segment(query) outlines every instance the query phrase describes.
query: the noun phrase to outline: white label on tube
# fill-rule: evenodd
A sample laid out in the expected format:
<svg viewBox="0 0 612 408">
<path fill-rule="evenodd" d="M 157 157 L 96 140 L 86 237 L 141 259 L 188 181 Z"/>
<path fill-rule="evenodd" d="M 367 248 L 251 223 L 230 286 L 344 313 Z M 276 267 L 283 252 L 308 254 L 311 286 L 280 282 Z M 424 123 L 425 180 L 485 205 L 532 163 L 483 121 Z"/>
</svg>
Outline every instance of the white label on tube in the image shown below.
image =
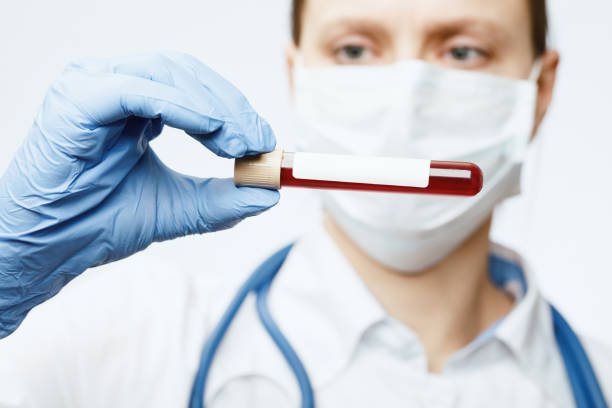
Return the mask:
<svg viewBox="0 0 612 408">
<path fill-rule="evenodd" d="M 343 155 L 312 153 L 302 153 L 296 152 L 294 156 L 293 169 L 293 177 L 300 179 L 309 179 L 313 180 L 388 185 L 423 188 L 427 187 L 429 183 L 430 160 L 399 158 L 377 157 Z"/>
</svg>

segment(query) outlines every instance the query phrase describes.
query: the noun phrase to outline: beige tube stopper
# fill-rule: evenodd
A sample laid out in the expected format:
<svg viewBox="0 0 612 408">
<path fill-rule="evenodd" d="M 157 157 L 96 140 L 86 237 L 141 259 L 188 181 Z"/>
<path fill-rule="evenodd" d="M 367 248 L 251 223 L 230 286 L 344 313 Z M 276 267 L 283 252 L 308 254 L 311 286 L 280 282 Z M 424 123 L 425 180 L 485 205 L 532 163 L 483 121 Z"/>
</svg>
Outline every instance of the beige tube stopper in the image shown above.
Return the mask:
<svg viewBox="0 0 612 408">
<path fill-rule="evenodd" d="M 261 187 L 275 189 L 280 189 L 281 185 L 280 182 L 281 166 L 283 154 L 283 150 L 276 150 L 271 152 L 255 155 L 247 156 L 235 159 L 234 172 L 234 184 L 238 186 Z"/>
</svg>

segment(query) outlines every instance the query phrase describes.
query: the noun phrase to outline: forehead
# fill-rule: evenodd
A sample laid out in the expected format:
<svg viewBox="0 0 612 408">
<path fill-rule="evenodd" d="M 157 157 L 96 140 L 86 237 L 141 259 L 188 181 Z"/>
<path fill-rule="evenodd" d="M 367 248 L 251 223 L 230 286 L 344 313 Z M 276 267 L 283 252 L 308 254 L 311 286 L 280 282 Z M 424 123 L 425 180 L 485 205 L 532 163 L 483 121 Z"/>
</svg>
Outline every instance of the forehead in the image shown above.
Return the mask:
<svg viewBox="0 0 612 408">
<path fill-rule="evenodd" d="M 305 0 L 305 5 L 302 17 L 303 30 L 320 27 L 324 25 L 330 26 L 344 21 L 361 20 L 385 24 L 391 27 L 401 28 L 420 29 L 439 22 L 444 23 L 455 21 L 471 21 L 493 25 L 511 32 L 529 32 L 530 12 L 528 5 L 528 0 Z"/>
</svg>

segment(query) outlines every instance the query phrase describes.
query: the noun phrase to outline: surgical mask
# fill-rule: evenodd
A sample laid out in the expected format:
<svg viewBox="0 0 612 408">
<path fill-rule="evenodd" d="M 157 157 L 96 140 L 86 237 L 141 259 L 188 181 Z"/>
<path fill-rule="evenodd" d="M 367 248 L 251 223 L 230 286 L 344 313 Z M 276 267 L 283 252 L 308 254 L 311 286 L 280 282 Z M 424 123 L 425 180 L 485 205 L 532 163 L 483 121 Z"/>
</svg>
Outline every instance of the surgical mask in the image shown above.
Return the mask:
<svg viewBox="0 0 612 408">
<path fill-rule="evenodd" d="M 364 251 L 381 264 L 406 273 L 422 271 L 442 260 L 478 228 L 491 214 L 496 204 L 519 191 L 521 167 L 534 124 L 539 64 L 535 65 L 530 80 L 518 80 L 470 71 L 452 70 L 415 60 L 383 66 L 338 66 L 306 69 L 298 58 L 294 73 L 295 105 L 299 127 L 297 142 L 298 148 L 306 151 L 445 160 L 468 161 L 478 164 L 484 172 L 484 188 L 475 198 L 338 191 L 320 191 L 323 204 L 346 234 Z"/>
</svg>

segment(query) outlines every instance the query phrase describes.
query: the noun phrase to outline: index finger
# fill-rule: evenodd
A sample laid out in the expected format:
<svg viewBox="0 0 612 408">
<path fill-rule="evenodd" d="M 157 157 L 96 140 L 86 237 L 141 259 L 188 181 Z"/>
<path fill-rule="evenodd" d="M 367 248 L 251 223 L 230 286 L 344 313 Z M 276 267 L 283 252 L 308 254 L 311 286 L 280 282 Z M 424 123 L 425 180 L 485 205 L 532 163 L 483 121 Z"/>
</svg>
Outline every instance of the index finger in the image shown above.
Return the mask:
<svg viewBox="0 0 612 408">
<path fill-rule="evenodd" d="M 248 149 L 244 154 L 252 154 L 266 152 L 274 150 L 276 144 L 276 140 L 273 130 L 266 120 L 254 110 L 242 92 L 221 75 L 201 62 L 196 58 L 188 54 L 173 52 L 166 52 L 162 54 L 178 66 L 189 71 L 191 80 L 186 88 L 197 96 L 207 95 L 218 101 L 217 112 L 225 125 L 218 131 L 201 141 L 214 151 L 214 146 L 222 145 L 224 139 L 233 134 L 239 134 L 244 136 Z M 183 84 L 179 77 L 174 86 L 183 88 Z M 197 82 L 198 86 L 193 86 L 193 82 Z"/>
<path fill-rule="evenodd" d="M 72 65 L 73 68 L 99 74 L 116 74 L 141 78 L 160 83 L 183 92 L 192 100 L 199 110 L 204 112 L 209 116 L 223 121 L 223 126 L 206 133 L 187 130 L 188 133 L 218 155 L 231 157 L 264 152 L 273 150 L 276 143 L 274 133 L 269 125 L 251 106 L 242 93 L 223 77 L 194 58 L 185 54 L 167 52 L 127 57 L 121 57 L 102 60 L 98 59 L 88 59 L 78 61 Z M 240 153 L 227 145 L 235 145 L 236 138 L 244 141 L 244 150 Z"/>
</svg>

